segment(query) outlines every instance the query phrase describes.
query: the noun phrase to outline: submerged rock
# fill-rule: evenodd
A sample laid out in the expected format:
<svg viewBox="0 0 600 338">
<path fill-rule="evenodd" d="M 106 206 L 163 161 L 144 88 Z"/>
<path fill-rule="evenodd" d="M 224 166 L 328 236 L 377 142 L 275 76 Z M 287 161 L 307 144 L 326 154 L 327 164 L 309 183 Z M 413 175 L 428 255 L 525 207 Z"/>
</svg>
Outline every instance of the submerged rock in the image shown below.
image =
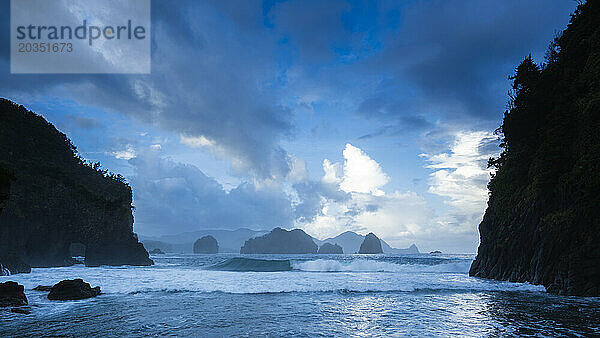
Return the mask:
<svg viewBox="0 0 600 338">
<path fill-rule="evenodd" d="M 324 243 L 318 250 L 317 254 L 343 254 L 343 248 L 340 246 L 336 244 Z"/>
<path fill-rule="evenodd" d="M 165 254 L 161 249 L 157 248 L 154 249 L 150 251 L 149 250 L 149 254 L 153 255 L 160 254 Z"/>
<path fill-rule="evenodd" d="M 13 313 L 22 314 L 30 314 L 31 312 L 31 310 L 29 308 L 25 307 L 14 307 L 9 310 Z"/>
<path fill-rule="evenodd" d="M 47 292 L 51 290 L 52 288 L 52 286 L 49 286 L 39 285 L 34 288 L 31 290 L 38 291 Z"/>
<path fill-rule="evenodd" d="M 11 281 L 6 281 L 8 282 L 0 283 L 0 307 L 17 306 L 21 306 L 29 304 L 24 292 L 24 287 L 15 282 Z"/>
<path fill-rule="evenodd" d="M 240 253 L 247 254 L 295 254 L 316 253 L 318 248 L 310 236 L 300 229 L 296 229 L 289 231 L 279 228 L 275 228 L 269 233 L 263 236 L 250 239 L 245 242 L 244 246 L 240 249 Z"/>
<path fill-rule="evenodd" d="M 96 287 L 92 288 L 89 283 L 84 282 L 82 279 L 76 279 L 72 280 L 64 280 L 56 284 L 51 288 L 50 292 L 47 297 L 50 300 L 77 300 L 95 297 L 101 293 L 100 287 Z"/>
<path fill-rule="evenodd" d="M 207 235 L 197 240 L 194 244 L 193 249 L 194 253 L 207 254 L 213 254 L 218 253 L 219 249 L 218 243 L 217 241 L 213 236 Z"/>
<path fill-rule="evenodd" d="M 376 254 L 383 253 L 383 252 L 380 239 L 374 234 L 373 233 L 369 233 L 365 238 L 359 249 L 359 254 Z"/>
</svg>

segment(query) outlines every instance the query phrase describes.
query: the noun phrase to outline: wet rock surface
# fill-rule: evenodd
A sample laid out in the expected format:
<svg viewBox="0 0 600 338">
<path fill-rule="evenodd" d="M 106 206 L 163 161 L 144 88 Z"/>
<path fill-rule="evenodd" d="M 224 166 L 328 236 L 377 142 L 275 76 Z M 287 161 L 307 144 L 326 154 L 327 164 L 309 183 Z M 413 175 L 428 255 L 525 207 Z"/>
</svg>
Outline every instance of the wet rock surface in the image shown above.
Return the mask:
<svg viewBox="0 0 600 338">
<path fill-rule="evenodd" d="M 11 306 L 15 307 L 27 305 L 28 303 L 26 296 L 24 292 L 24 287 L 15 282 L 11 281 L 6 281 L 8 282 L 0 283 L 0 307 L 7 307 Z"/>
<path fill-rule="evenodd" d="M 101 293 L 100 287 L 96 287 L 92 288 L 89 283 L 84 282 L 82 279 L 75 279 L 73 280 L 64 280 L 54 285 L 51 289 L 47 297 L 50 300 L 77 300 L 95 297 Z"/>
</svg>

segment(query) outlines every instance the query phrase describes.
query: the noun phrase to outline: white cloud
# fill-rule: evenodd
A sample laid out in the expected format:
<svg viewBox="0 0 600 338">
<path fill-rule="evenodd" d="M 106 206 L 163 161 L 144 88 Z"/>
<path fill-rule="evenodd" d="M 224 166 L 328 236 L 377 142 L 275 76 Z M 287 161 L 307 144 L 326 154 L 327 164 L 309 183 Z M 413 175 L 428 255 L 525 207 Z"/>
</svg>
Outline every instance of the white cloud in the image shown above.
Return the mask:
<svg viewBox="0 0 600 338">
<path fill-rule="evenodd" d="M 136 152 L 134 147 L 130 144 L 128 144 L 124 150 L 114 151 L 111 153 L 115 158 L 129 160 L 136 157 Z"/>
<path fill-rule="evenodd" d="M 491 132 L 478 131 L 476 132 L 460 132 L 456 134 L 455 139 L 448 152 L 433 155 L 425 154 L 420 155 L 428 160 L 429 164 L 426 168 L 432 169 L 429 192 L 444 197 L 448 198 L 447 204 L 463 212 L 470 213 L 483 213 L 487 199 L 487 186 L 492 170 L 487 168 L 487 159 L 498 154 L 494 146 L 494 151 L 490 151 L 489 143 L 495 144 L 496 137 Z"/>
<path fill-rule="evenodd" d="M 439 249 L 455 252 L 474 252 L 478 239 L 477 228 L 486 206 L 487 198 L 487 187 L 490 171 L 487 167 L 487 159 L 497 153 L 496 138 L 492 133 L 480 132 L 457 132 L 444 152 L 433 154 L 421 154 L 428 162 L 425 168 L 432 169 L 428 192 L 445 198 L 446 209 L 437 207 L 435 202 L 415 192 L 409 191 L 383 192 L 383 186 L 391 180 L 383 171 L 381 165 L 360 149 L 348 144 L 343 152 L 344 161 L 343 166 L 324 159 L 322 183 L 327 183 L 348 194 L 348 199 L 336 199 L 321 195 L 319 214 L 310 221 L 299 225 L 309 233 L 319 238 L 331 237 L 348 230 L 364 233 L 372 231 L 392 245 L 398 247 L 404 247 L 416 242 L 423 249 Z"/>
<path fill-rule="evenodd" d="M 215 146 L 215 141 L 211 140 L 204 136 L 197 136 L 199 137 L 182 135 L 180 137 L 180 141 L 181 143 L 191 147 L 197 148 L 206 147 L 211 147 Z"/>
<path fill-rule="evenodd" d="M 338 191 L 348 193 L 349 198 L 337 198 L 330 196 L 321 195 L 321 202 L 320 212 L 309 222 L 299 225 L 309 233 L 319 238 L 324 238 L 334 236 L 349 230 L 365 234 L 371 231 L 395 244 L 408 246 L 414 239 L 416 234 L 423 231 L 424 226 L 428 223 L 432 213 L 428 208 L 424 198 L 416 193 L 395 191 L 391 193 L 385 193 L 381 188 L 391 180 L 383 171 L 380 164 L 367 155 L 364 151 L 348 143 L 343 152 L 344 161 L 343 166 L 338 163 L 333 163 L 326 158 L 323 162 L 324 175 L 321 180 L 323 184 L 335 186 Z"/>
<path fill-rule="evenodd" d="M 382 170 L 379 164 L 360 149 L 347 143 L 343 152 L 344 162 L 344 166 L 343 170 L 344 174 L 342 182 L 340 184 L 340 189 L 346 192 L 370 193 L 381 196 L 384 192 L 379 189 L 389 182 L 389 178 Z"/>
<path fill-rule="evenodd" d="M 327 159 L 323 159 L 323 169 L 325 173 L 322 179 L 322 182 L 328 184 L 336 184 L 341 181 L 342 169 L 339 163 L 332 163 Z"/>
</svg>

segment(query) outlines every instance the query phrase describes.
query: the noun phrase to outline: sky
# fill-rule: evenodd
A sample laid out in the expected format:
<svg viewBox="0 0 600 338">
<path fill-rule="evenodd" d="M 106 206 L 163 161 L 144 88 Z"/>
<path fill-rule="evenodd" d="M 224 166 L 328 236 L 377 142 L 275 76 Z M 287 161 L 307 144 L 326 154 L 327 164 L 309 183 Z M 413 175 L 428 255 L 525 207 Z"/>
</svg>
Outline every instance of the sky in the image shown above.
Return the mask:
<svg viewBox="0 0 600 338">
<path fill-rule="evenodd" d="M 172 1 L 151 0 L 151 74 L 135 75 L 113 74 L 10 74 L 9 25 L 10 1 L 2 0 L 0 6 L 0 94 L 42 115 L 70 137 L 84 158 L 102 163 L 102 167 L 124 175 L 133 188 L 135 211 L 134 232 L 151 236 L 206 229 L 249 229 L 300 228 L 320 240 L 349 230 L 364 234 L 373 232 L 394 247 L 404 248 L 414 243 L 424 252 L 435 250 L 457 253 L 475 253 L 479 240 L 477 228 L 487 205 L 488 158 L 500 152 L 494 131 L 501 122 L 510 87 L 509 77 L 523 58 L 530 54 L 540 63 L 550 42 L 567 24 L 578 2 L 567 0 L 494 1 L 482 0 L 331 1 L 302 0 Z M 56 9 L 62 15 L 78 15 L 67 8 Z"/>
</svg>

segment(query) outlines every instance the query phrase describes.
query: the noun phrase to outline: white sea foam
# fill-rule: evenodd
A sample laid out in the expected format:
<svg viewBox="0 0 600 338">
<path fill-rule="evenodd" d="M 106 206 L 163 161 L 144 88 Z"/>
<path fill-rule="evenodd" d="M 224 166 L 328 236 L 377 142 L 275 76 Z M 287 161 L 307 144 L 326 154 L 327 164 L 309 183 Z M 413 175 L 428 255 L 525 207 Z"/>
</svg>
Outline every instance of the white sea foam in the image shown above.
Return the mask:
<svg viewBox="0 0 600 338">
<path fill-rule="evenodd" d="M 79 265 L 62 268 L 34 268 L 31 273 L 0 277 L 0 281 L 13 280 L 25 286 L 27 295 L 39 298 L 41 293 L 30 290 L 37 285 L 51 285 L 63 279 L 82 278 L 94 286 L 100 286 L 104 294 L 143 294 L 151 292 L 221 292 L 239 294 L 274 293 L 285 292 L 411 292 L 421 290 L 522 291 L 543 291 L 544 287 L 525 284 L 493 281 L 469 277 L 467 272 L 470 261 L 461 261 L 437 265 L 397 264 L 386 262 L 359 259 L 346 262 L 319 259 L 292 264 L 296 270 L 279 272 L 241 272 L 215 271 L 198 268 L 162 266 L 146 267 L 128 267 L 114 268 L 110 267 L 88 268 Z"/>
<path fill-rule="evenodd" d="M 387 272 L 410 273 L 422 272 L 441 273 L 468 273 L 471 261 L 460 261 L 433 265 L 413 264 L 396 264 L 388 262 L 369 260 L 364 260 L 360 259 L 347 262 L 334 260 L 327 260 L 320 259 L 316 260 L 292 263 L 293 268 L 298 270 L 314 272 Z"/>
</svg>

